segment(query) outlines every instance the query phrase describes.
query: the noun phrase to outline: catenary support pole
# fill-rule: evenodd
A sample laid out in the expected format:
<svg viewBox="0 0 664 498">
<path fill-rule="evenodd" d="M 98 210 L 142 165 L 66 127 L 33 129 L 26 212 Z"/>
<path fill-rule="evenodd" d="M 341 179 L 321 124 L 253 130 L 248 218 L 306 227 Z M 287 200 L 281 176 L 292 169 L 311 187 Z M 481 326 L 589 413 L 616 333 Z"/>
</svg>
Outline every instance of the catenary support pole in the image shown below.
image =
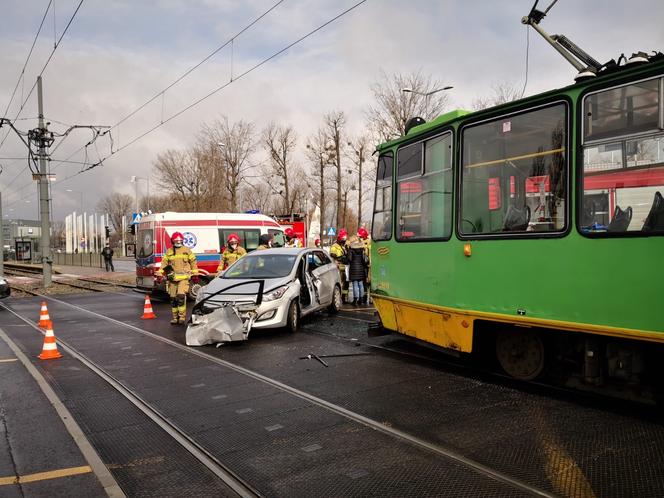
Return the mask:
<svg viewBox="0 0 664 498">
<path fill-rule="evenodd" d="M 42 79 L 39 75 L 37 81 L 38 93 L 39 142 L 39 164 L 40 168 L 39 181 L 39 196 L 41 223 L 41 248 L 43 271 L 43 286 L 46 288 L 51 286 L 52 280 L 52 263 L 50 245 L 50 214 L 48 181 L 49 181 L 47 168 L 46 137 L 47 131 L 44 121 L 42 86 Z"/>
</svg>

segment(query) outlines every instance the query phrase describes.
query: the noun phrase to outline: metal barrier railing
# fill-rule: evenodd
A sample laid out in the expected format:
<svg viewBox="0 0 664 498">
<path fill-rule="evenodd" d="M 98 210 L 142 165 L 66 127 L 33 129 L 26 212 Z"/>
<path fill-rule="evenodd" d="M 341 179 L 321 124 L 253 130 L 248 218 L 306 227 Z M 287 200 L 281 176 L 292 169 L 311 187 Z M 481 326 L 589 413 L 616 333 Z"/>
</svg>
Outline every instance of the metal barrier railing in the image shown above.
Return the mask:
<svg viewBox="0 0 664 498">
<path fill-rule="evenodd" d="M 104 266 L 103 258 L 101 254 L 93 253 L 53 253 L 53 263 L 57 265 L 66 266 L 75 266 L 96 267 L 103 268 Z"/>
</svg>

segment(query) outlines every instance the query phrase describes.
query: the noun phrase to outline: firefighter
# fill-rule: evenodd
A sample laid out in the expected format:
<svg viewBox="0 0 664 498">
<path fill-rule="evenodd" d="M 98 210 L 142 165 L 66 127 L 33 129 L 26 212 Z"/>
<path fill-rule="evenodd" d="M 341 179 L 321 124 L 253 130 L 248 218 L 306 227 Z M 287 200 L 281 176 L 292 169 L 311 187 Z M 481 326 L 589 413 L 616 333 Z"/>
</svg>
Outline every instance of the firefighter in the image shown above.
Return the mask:
<svg viewBox="0 0 664 498">
<path fill-rule="evenodd" d="M 259 239 L 259 245 L 257 249 L 255 250 L 260 250 L 267 249 L 271 248 L 273 244 L 273 235 L 271 234 L 262 234 Z"/>
<path fill-rule="evenodd" d="M 240 239 L 238 235 L 232 232 L 227 239 L 227 245 L 223 251 L 221 256 L 220 263 L 217 269 L 217 275 L 227 268 L 239 259 L 247 254 L 246 250 L 240 245 Z"/>
<path fill-rule="evenodd" d="M 157 273 L 159 283 L 165 276 L 167 280 L 167 290 L 171 299 L 172 313 L 172 319 L 170 323 L 174 325 L 186 323 L 186 296 L 189 290 L 190 282 L 194 284 L 198 283 L 199 279 L 196 258 L 191 250 L 183 245 L 184 236 L 179 232 L 174 232 L 171 237 L 172 247 L 167 250 L 162 260 L 161 266 Z"/>
<path fill-rule="evenodd" d="M 318 248 L 322 248 L 321 241 L 319 238 L 316 238 L 314 242 L 315 247 Z"/>
<path fill-rule="evenodd" d="M 363 244 L 364 244 L 367 263 L 366 273 L 366 277 L 364 283 L 365 293 L 361 304 L 367 304 L 368 300 L 370 285 L 371 248 L 371 243 L 368 231 L 364 227 L 360 227 L 357 234 Z"/>
<path fill-rule="evenodd" d="M 341 229 L 338 234 L 337 241 L 330 247 L 330 255 L 334 260 L 337 265 L 340 274 L 340 278 L 342 285 L 342 300 L 347 303 L 348 293 L 348 284 L 346 276 L 346 266 L 348 263 L 347 232 L 345 229 Z"/>
<path fill-rule="evenodd" d="M 293 247 L 298 248 L 303 246 L 301 242 L 292 228 L 287 227 L 284 232 L 286 240 L 285 247 Z"/>
</svg>

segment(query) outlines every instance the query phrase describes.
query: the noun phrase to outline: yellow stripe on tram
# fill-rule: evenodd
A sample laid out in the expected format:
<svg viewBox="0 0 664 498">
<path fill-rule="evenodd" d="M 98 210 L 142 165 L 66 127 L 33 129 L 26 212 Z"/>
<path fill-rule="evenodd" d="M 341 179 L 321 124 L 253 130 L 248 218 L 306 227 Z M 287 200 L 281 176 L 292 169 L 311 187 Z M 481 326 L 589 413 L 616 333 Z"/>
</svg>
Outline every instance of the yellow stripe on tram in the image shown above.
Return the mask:
<svg viewBox="0 0 664 498">
<path fill-rule="evenodd" d="M 80 467 L 75 467 L 43 472 L 21 476 L 0 477 L 0 486 L 5 485 L 20 484 L 45 480 L 60 478 L 83 474 L 92 472 L 91 466 L 82 466 Z"/>
</svg>

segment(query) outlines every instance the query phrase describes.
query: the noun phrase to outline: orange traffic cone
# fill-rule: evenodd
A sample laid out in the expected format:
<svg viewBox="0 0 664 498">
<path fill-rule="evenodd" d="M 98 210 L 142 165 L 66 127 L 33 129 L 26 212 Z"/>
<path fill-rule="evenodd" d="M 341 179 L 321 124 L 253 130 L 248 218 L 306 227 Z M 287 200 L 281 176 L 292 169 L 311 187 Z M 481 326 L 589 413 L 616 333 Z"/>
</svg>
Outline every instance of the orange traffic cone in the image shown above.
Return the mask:
<svg viewBox="0 0 664 498">
<path fill-rule="evenodd" d="M 157 318 L 153 311 L 150 299 L 148 294 L 147 293 L 145 297 L 144 308 L 144 312 L 141 318 L 142 319 L 155 319 Z"/>
<path fill-rule="evenodd" d="M 39 320 L 38 325 L 41 328 L 46 328 L 50 322 L 50 318 L 45 300 L 41 302 L 40 316 Z"/>
<path fill-rule="evenodd" d="M 46 328 L 46 332 L 43 345 L 42 353 L 37 357 L 43 360 L 61 358 L 62 356 L 59 352 L 57 348 L 57 344 L 56 339 L 54 335 L 52 323 L 50 320 L 48 323 L 45 328 Z"/>
</svg>

